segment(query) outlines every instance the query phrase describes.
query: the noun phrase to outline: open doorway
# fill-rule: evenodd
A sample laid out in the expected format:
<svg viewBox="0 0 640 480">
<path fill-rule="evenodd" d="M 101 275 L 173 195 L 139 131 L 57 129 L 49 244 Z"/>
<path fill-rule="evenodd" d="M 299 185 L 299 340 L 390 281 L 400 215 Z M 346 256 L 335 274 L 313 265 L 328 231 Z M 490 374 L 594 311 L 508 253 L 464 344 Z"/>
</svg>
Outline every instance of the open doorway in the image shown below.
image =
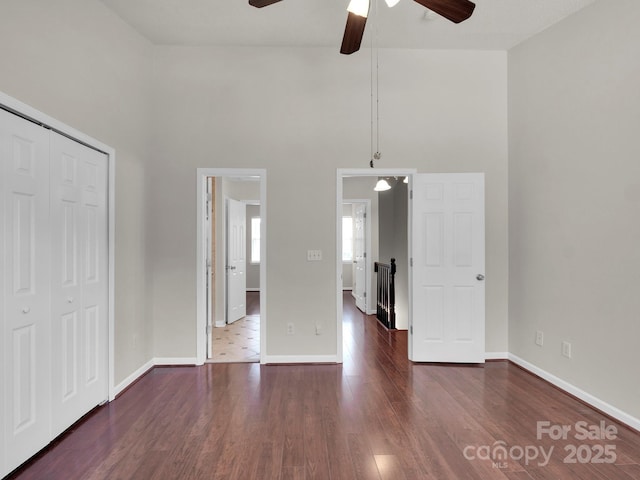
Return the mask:
<svg viewBox="0 0 640 480">
<path fill-rule="evenodd" d="M 401 206 L 403 210 L 393 207 L 389 213 L 394 217 L 393 228 L 384 233 L 395 236 L 401 231 L 408 232 L 404 240 L 391 242 L 395 252 L 405 250 L 404 268 L 399 263 L 395 279 L 407 282 L 406 314 L 402 316 L 400 302 L 386 304 L 387 312 L 395 311 L 397 329 L 408 329 L 408 358 L 415 362 L 464 363 L 485 363 L 485 316 L 484 173 L 432 173 L 418 174 L 410 171 L 374 170 L 338 170 L 338 213 L 342 212 L 343 192 L 351 178 L 367 178 L 372 191 L 375 177 L 384 177 L 397 188 L 403 176 L 408 176 L 410 196 L 402 192 L 394 201 L 396 206 Z M 338 335 L 342 334 L 343 297 L 341 288 L 338 294 Z M 373 250 L 371 257 L 389 257 L 379 245 L 378 251 Z M 341 337 L 337 346 L 340 359 L 344 349 Z M 382 208 L 379 200 L 377 207 L 380 222 Z M 337 252 L 341 256 L 342 244 L 337 241 Z M 337 221 L 337 230 L 341 238 L 341 221 Z M 380 246 L 384 235 L 379 234 L 378 241 Z M 401 224 L 395 221 L 401 217 L 405 223 Z M 338 269 L 338 283 L 341 278 L 340 266 Z"/>
<path fill-rule="evenodd" d="M 198 321 L 197 325 L 198 363 L 211 362 L 259 362 L 265 349 L 266 313 L 266 174 L 264 170 L 242 169 L 198 169 L 198 299 Z"/>
<path fill-rule="evenodd" d="M 339 221 L 337 222 L 338 236 L 338 264 L 337 268 L 339 289 L 337 297 L 338 302 L 337 315 L 338 346 L 337 344 L 338 359 L 343 359 L 343 351 L 349 347 L 344 345 L 343 318 L 346 308 L 349 313 L 354 307 L 365 315 L 376 314 L 376 282 L 374 268 L 374 262 L 384 261 L 389 262 L 392 255 L 406 259 L 408 247 L 407 237 L 408 233 L 407 214 L 407 204 L 408 200 L 406 184 L 402 184 L 404 193 L 404 223 L 402 227 L 405 241 L 403 245 L 398 245 L 399 249 L 398 253 L 388 247 L 390 241 L 388 232 L 392 232 L 397 228 L 380 225 L 380 210 L 379 193 L 373 190 L 379 177 L 402 180 L 416 171 L 414 170 L 400 169 L 393 170 L 371 169 L 338 170 L 337 198 Z M 343 296 L 347 268 L 344 264 L 345 237 L 343 233 L 346 224 L 342 219 L 351 206 L 354 245 L 353 243 L 354 258 L 356 248 L 355 238 L 361 233 L 356 232 L 356 218 L 361 216 L 364 207 L 364 217 L 365 251 L 360 256 L 360 263 L 353 263 L 351 280 L 353 287 L 351 298 Z M 404 321 L 397 325 L 400 330 L 408 329 L 408 268 L 404 268 L 397 276 L 402 276 L 402 288 L 404 288 Z M 355 276 L 360 273 L 360 286 L 356 287 Z M 364 284 L 364 292 L 356 291 L 361 289 Z M 383 259 L 381 254 L 391 257 Z M 403 202 L 399 197 L 396 202 Z M 389 212 L 393 218 L 394 212 Z"/>
<path fill-rule="evenodd" d="M 370 304 L 371 294 L 371 282 L 370 267 L 367 260 L 372 254 L 372 244 L 371 240 L 372 234 L 372 199 L 343 199 L 342 234 L 342 291 L 349 291 L 354 299 L 355 305 L 361 312 L 370 314 L 375 311 Z"/>
</svg>

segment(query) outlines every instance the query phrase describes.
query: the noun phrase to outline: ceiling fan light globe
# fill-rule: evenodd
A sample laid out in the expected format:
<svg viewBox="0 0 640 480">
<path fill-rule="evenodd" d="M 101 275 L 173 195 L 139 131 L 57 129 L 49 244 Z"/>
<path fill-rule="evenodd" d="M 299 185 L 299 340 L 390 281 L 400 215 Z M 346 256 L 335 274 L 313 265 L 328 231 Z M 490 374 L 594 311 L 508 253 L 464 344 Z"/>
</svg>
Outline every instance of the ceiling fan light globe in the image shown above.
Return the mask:
<svg viewBox="0 0 640 480">
<path fill-rule="evenodd" d="M 367 18 L 369 10 L 370 4 L 370 0 L 351 0 L 346 10 L 354 14 L 362 17 Z"/>
<path fill-rule="evenodd" d="M 385 0 L 388 7 L 390 8 L 395 6 L 399 1 L 400 0 Z"/>
<path fill-rule="evenodd" d="M 391 187 L 388 182 L 384 179 L 379 179 L 374 189 L 374 191 L 386 191 L 390 189 L 391 189 Z"/>
</svg>

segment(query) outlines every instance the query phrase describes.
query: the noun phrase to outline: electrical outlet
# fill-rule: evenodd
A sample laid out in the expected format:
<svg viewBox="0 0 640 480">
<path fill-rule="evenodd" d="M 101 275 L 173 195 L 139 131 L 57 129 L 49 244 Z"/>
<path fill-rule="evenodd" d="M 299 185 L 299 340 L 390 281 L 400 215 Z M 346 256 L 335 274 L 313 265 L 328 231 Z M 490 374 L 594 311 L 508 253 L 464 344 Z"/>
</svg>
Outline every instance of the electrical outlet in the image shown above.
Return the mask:
<svg viewBox="0 0 640 480">
<path fill-rule="evenodd" d="M 539 346 L 543 346 L 544 339 L 544 335 L 542 331 L 536 331 L 535 343 Z"/>
<path fill-rule="evenodd" d="M 287 325 L 287 335 L 294 335 L 294 324 L 290 322 Z"/>
<path fill-rule="evenodd" d="M 322 251 L 320 250 L 308 250 L 307 253 L 307 261 L 321 261 L 322 259 Z"/>
<path fill-rule="evenodd" d="M 562 341 L 562 355 L 568 358 L 572 357 L 572 344 L 566 341 Z"/>
</svg>

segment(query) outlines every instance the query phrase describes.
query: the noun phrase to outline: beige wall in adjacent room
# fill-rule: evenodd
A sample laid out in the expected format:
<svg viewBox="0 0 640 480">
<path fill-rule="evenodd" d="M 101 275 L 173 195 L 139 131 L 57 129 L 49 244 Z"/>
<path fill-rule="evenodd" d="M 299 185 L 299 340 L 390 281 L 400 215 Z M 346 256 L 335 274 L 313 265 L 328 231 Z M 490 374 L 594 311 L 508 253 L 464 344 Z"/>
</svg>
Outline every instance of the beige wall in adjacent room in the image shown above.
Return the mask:
<svg viewBox="0 0 640 480">
<path fill-rule="evenodd" d="M 640 336 L 640 216 L 640 85 L 640 3 L 636 0 L 601 0 L 509 52 L 509 201 L 510 249 L 509 348 L 513 354 L 640 419 L 640 378 L 638 374 L 638 340 Z M 572 343 L 572 359 L 561 356 L 561 341 Z M 536 330 L 544 332 L 544 344 L 541 348 L 534 343 Z"/>
<path fill-rule="evenodd" d="M 147 222 L 152 223 L 163 217 L 158 210 L 147 211 L 145 165 L 148 155 L 152 46 L 97 0 L 3 0 L 0 4 L 0 90 L 58 120 L 116 149 L 116 205 L 115 380 L 117 384 L 152 358 L 152 320 L 147 314 L 146 245 L 154 240 L 146 235 Z"/>
</svg>

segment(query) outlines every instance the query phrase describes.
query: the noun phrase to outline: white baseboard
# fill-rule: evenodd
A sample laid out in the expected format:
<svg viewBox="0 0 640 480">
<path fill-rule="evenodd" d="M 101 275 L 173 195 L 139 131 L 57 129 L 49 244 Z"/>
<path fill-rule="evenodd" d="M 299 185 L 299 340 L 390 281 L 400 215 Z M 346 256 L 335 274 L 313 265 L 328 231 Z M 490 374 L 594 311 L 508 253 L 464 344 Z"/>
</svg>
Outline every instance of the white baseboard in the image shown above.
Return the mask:
<svg viewBox="0 0 640 480">
<path fill-rule="evenodd" d="M 180 358 L 160 357 L 158 358 L 154 358 L 148 361 L 133 372 L 117 385 L 114 388 L 109 401 L 113 400 L 122 392 L 139 378 L 142 376 L 155 366 L 162 365 L 196 365 L 196 358 Z"/>
<path fill-rule="evenodd" d="M 111 401 L 134 382 L 148 371 L 154 366 L 154 360 L 150 360 L 145 363 L 127 377 L 124 380 L 114 387 L 112 394 L 112 398 L 108 399 Z"/>
<path fill-rule="evenodd" d="M 507 352 L 485 352 L 485 360 L 505 360 L 509 359 L 509 353 Z"/>
<path fill-rule="evenodd" d="M 562 379 L 513 354 L 506 352 L 486 352 L 485 360 L 496 360 L 507 359 L 526 370 L 538 376 L 564 391 L 572 395 L 604 413 L 640 432 L 640 419 L 635 417 L 592 395 Z M 156 357 L 142 365 L 117 385 L 113 388 L 113 395 L 109 400 L 111 401 L 146 372 L 155 366 L 178 365 L 196 365 L 196 357 Z M 262 364 L 293 364 L 338 363 L 337 355 L 265 355 L 262 359 Z"/>
<path fill-rule="evenodd" d="M 262 359 L 262 364 L 302 364 L 325 363 L 338 363 L 336 355 L 265 355 Z"/>
<path fill-rule="evenodd" d="M 154 366 L 160 366 L 183 365 L 188 365 L 195 366 L 197 362 L 195 357 L 157 357 L 153 359 Z"/>
<path fill-rule="evenodd" d="M 631 427 L 636 430 L 640 431 L 640 419 L 637 418 L 617 408 L 577 387 L 513 354 L 509 354 L 508 359 L 517 365 L 549 382 L 564 391 L 572 395 L 593 407 L 605 413 L 615 419 Z"/>
<path fill-rule="evenodd" d="M 261 289 L 259 288 L 246 288 L 246 292 L 260 292 Z"/>
<path fill-rule="evenodd" d="M 215 328 L 221 328 L 226 327 L 226 322 L 224 321 L 216 321 L 214 325 Z"/>
</svg>

